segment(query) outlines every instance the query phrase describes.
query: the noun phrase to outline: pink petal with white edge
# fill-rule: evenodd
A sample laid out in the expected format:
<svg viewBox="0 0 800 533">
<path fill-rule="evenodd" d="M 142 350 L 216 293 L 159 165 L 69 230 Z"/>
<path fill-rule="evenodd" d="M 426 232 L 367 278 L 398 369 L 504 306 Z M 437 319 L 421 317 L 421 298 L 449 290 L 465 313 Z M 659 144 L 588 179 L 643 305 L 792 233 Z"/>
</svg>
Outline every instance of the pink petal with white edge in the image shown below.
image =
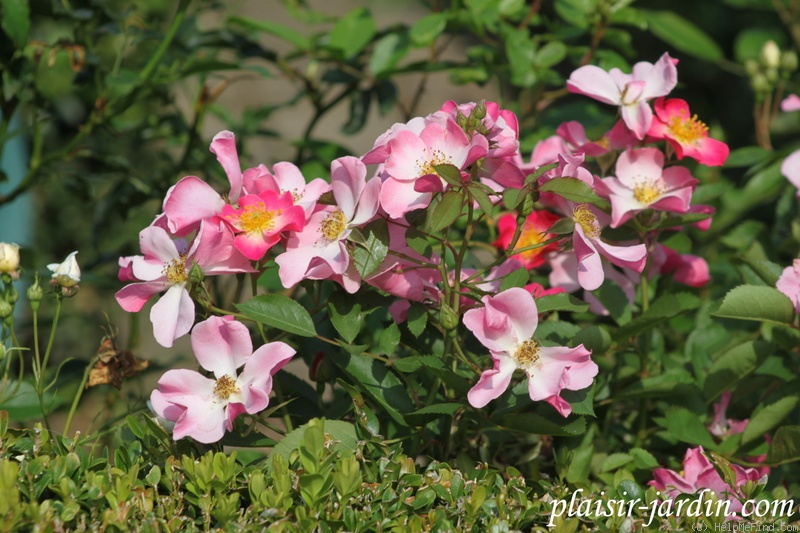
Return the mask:
<svg viewBox="0 0 800 533">
<path fill-rule="evenodd" d="M 382 180 L 378 177 L 373 177 L 367 182 L 365 187 L 361 192 L 355 214 L 350 221 L 350 226 L 359 226 L 365 224 L 374 218 L 380 206 L 380 194 L 382 186 Z"/>
<path fill-rule="evenodd" d="M 225 203 L 220 194 L 204 181 L 194 176 L 188 176 L 183 178 L 167 192 L 163 205 L 163 210 L 167 217 L 169 230 L 174 234 L 180 235 L 187 231 L 191 231 L 201 220 L 210 218 L 219 213 Z"/>
<path fill-rule="evenodd" d="M 268 250 L 280 241 L 280 234 L 268 236 L 259 232 L 252 232 L 250 233 L 239 233 L 234 239 L 234 246 L 247 258 L 253 261 L 257 261 L 263 258 Z"/>
<path fill-rule="evenodd" d="M 572 73 L 567 81 L 567 89 L 571 92 L 585 95 L 607 104 L 614 105 L 618 105 L 622 104 L 620 87 L 609 74 L 609 73 L 599 67 L 592 65 L 587 65 L 577 69 Z"/>
<path fill-rule="evenodd" d="M 569 416 L 572 411 L 572 407 L 568 402 L 558 395 L 554 395 L 544 399 L 544 401 L 554 407 L 561 416 L 565 418 Z"/>
<path fill-rule="evenodd" d="M 621 108 L 621 116 L 626 125 L 634 134 L 640 140 L 644 138 L 650 128 L 652 121 L 652 111 L 648 103 L 644 101 L 640 101 L 630 105 L 623 105 Z"/>
<path fill-rule="evenodd" d="M 448 119 L 444 127 L 438 124 L 431 124 L 420 133 L 420 138 L 426 145 L 428 149 L 426 153 L 428 160 L 433 160 L 436 152 L 443 154 L 446 160 L 438 163 L 447 162 L 462 170 L 465 166 L 486 155 L 486 150 L 480 151 L 483 145 L 478 145 L 478 153 L 471 152 L 473 147 L 469 138 L 461 127 L 453 119 Z M 480 137 L 481 141 L 477 137 L 473 139 L 473 143 L 486 143 L 485 137 Z"/>
<path fill-rule="evenodd" d="M 115 297 L 122 309 L 128 312 L 139 312 L 148 300 L 154 295 L 164 290 L 165 283 L 161 282 L 145 282 L 141 283 L 133 283 L 126 286 L 121 289 L 116 293 Z"/>
<path fill-rule="evenodd" d="M 603 283 L 605 276 L 600 255 L 595 247 L 595 242 L 588 239 L 579 224 L 576 224 L 573 236 L 573 246 L 577 261 L 577 275 L 580 285 L 586 290 L 595 290 Z"/>
<path fill-rule="evenodd" d="M 677 84 L 677 75 L 676 60 L 670 57 L 668 53 L 664 53 L 654 65 L 644 62 L 637 63 L 633 68 L 633 75 L 635 79 L 646 81 L 646 87 L 642 96 L 647 100 L 661 96 L 665 96 L 671 92 Z"/>
<path fill-rule="evenodd" d="M 395 138 L 389 142 L 390 155 L 385 164 L 384 170 L 388 175 L 397 180 L 406 181 L 412 181 L 422 175 L 421 166 L 417 163 L 423 157 L 427 162 L 427 148 L 425 142 L 417 135 L 409 131 L 400 131 Z"/>
<path fill-rule="evenodd" d="M 234 246 L 234 235 L 231 229 L 222 222 L 211 222 L 203 221 L 193 243 L 188 256 L 201 267 L 206 275 L 213 275 L 256 272 L 249 260 L 240 253 Z"/>
<path fill-rule="evenodd" d="M 169 421 L 176 422 L 172 436 L 176 441 L 188 435 L 200 442 L 209 443 L 218 441 L 224 434 L 224 403 L 214 402 L 214 391 L 215 381 L 207 378 L 196 372 L 185 368 L 167 371 L 159 380 L 158 388 L 151 393 L 151 405 L 156 414 Z"/>
<path fill-rule="evenodd" d="M 144 256 L 148 259 L 154 259 L 163 263 L 167 263 L 174 259 L 178 259 L 180 255 L 177 245 L 169 235 L 166 230 L 156 226 L 150 226 L 140 231 L 139 236 L 139 240 L 140 248 Z M 137 273 L 134 264 L 134 274 L 140 279 L 145 279 Z"/>
<path fill-rule="evenodd" d="M 542 362 L 563 365 L 565 369 L 565 373 L 562 379 L 562 389 L 575 391 L 582 390 L 591 386 L 599 371 L 599 367 L 591 360 L 591 352 L 581 344 L 573 348 L 557 346 L 555 347 L 539 347 Z"/>
<path fill-rule="evenodd" d="M 215 316 L 197 324 L 192 332 L 191 339 L 192 348 L 196 358 L 201 366 L 214 374 L 217 379 L 225 375 L 235 377 L 238 368 L 244 365 L 253 352 L 252 343 L 249 332 L 246 326 L 240 322 L 234 320 L 232 316 L 219 317 Z"/>
<path fill-rule="evenodd" d="M 282 342 L 273 342 L 260 347 L 247 362 L 243 371 L 239 377 L 238 382 L 250 392 L 249 400 L 244 405 L 247 412 L 251 414 L 256 413 L 266 408 L 269 402 L 269 397 L 272 387 L 272 378 L 285 364 L 289 362 L 296 353 L 294 349 Z"/>
<path fill-rule="evenodd" d="M 194 303 L 183 285 L 173 285 L 167 291 L 151 309 L 150 318 L 154 328 L 154 337 L 159 344 L 167 348 L 172 347 L 174 340 L 188 333 L 194 321 L 194 314 L 195 310 Z"/>
<path fill-rule="evenodd" d="M 485 296 L 482 301 L 486 304 L 487 309 L 491 307 L 506 314 L 517 339 L 521 341 L 530 339 L 538 326 L 538 310 L 535 302 L 530 293 L 522 288 L 516 287 L 505 290 L 493 297 L 489 297 Z"/>
<path fill-rule="evenodd" d="M 242 172 L 235 141 L 235 135 L 229 131 L 220 131 L 212 140 L 210 147 L 210 151 L 216 155 L 218 161 L 224 169 L 230 183 L 230 187 L 229 200 L 234 203 L 238 201 L 242 191 Z"/>
<path fill-rule="evenodd" d="M 507 389 L 510 383 L 513 373 L 516 368 L 516 364 L 511 357 L 499 355 L 494 355 L 494 367 L 482 373 L 477 383 L 468 392 L 468 400 L 471 405 L 476 408 L 483 408 L 491 401 L 502 395 Z"/>
<path fill-rule="evenodd" d="M 647 257 L 647 247 L 643 244 L 639 244 L 631 246 L 612 246 L 598 239 L 593 242 L 599 251 L 612 263 L 623 268 L 629 268 L 639 273 L 643 272 Z"/>
<path fill-rule="evenodd" d="M 788 156 L 783 162 L 781 166 L 781 172 L 783 176 L 787 178 L 792 185 L 799 189 L 797 195 L 800 198 L 800 150 L 797 150 Z"/>
<path fill-rule="evenodd" d="M 382 183 L 380 193 L 380 205 L 392 219 L 398 219 L 403 217 L 407 213 L 414 210 L 427 207 L 430 203 L 432 198 L 432 193 L 421 193 L 414 190 L 414 182 L 404 181 L 397 180 L 393 178 L 389 178 Z"/>
<path fill-rule="evenodd" d="M 618 158 L 615 169 L 617 178 L 621 184 L 632 190 L 644 177 L 649 180 L 659 179 L 662 176 L 664 163 L 664 156 L 662 152 L 655 148 L 642 148 L 640 149 L 630 149 L 623 152 Z"/>
<path fill-rule="evenodd" d="M 358 158 L 350 156 L 338 158 L 331 163 L 331 183 L 334 197 L 338 206 L 342 211 L 348 221 L 353 219 L 355 212 L 356 205 L 363 190 L 366 184 L 366 166 Z"/>
<path fill-rule="evenodd" d="M 793 265 L 784 269 L 776 284 L 777 290 L 787 296 L 792 302 L 795 308 L 796 312 L 800 313 L 800 259 L 795 259 Z"/>
</svg>

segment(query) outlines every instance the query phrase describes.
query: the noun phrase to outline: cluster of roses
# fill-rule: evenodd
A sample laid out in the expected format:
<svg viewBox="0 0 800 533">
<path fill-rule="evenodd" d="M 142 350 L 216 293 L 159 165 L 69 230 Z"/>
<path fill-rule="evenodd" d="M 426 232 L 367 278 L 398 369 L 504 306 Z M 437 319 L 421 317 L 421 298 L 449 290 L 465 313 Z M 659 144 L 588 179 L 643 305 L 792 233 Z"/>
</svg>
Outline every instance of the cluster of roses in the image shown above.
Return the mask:
<svg viewBox="0 0 800 533">
<path fill-rule="evenodd" d="M 389 128 L 363 157 L 342 157 L 332 162 L 330 180 L 307 180 L 296 166 L 287 162 L 241 170 L 232 132 L 220 132 L 210 146 L 225 171 L 231 188 L 223 196 L 198 177 L 184 177 L 167 193 L 160 216 L 140 233 L 141 256 L 120 258 L 120 280 L 132 282 L 116 294 L 123 309 L 137 313 L 154 294 L 164 293 L 150 311 L 156 341 L 167 347 L 191 329 L 196 316 L 191 291 L 205 276 L 259 272 L 274 257 L 282 284 L 289 289 L 302 280 L 332 280 L 353 294 L 365 283 L 400 299 L 389 311 L 401 321 L 410 302 L 441 305 L 445 284 L 470 293 L 456 313 L 491 353 L 494 367 L 485 371 L 467 397 L 473 406 L 482 407 L 505 392 L 516 368 L 527 374 L 531 399 L 550 403 L 563 417 L 571 414 L 571 407 L 560 395 L 562 390 L 579 390 L 590 386 L 599 369 L 583 345 L 574 348 L 541 346 L 534 336 L 538 314 L 534 297 L 550 291 L 596 290 L 608 276 L 632 298 L 649 256 L 648 276 L 672 272 L 677 281 L 699 287 L 708 280 L 708 267 L 701 258 L 677 253 L 658 244 L 651 229 L 664 213 L 711 213 L 710 207 L 690 205 L 696 181 L 684 166 L 665 166 L 671 156 L 692 157 L 707 165 L 721 165 L 729 153 L 725 144 L 708 137 L 708 128 L 690 113 L 685 101 L 664 98 L 677 84 L 676 61 L 665 54 L 655 63 L 637 62 L 631 74 L 589 66 L 579 68 L 569 78 L 568 89 L 620 107 L 621 121 L 599 140 L 590 141 L 577 121 L 561 125 L 556 135 L 538 144 L 527 164 L 520 155 L 517 117 L 494 103 L 445 104 L 439 111 Z M 519 251 L 484 276 L 472 271 L 448 272 L 438 255 L 423 256 L 407 243 L 405 234 L 419 223 L 413 212 L 430 206 L 443 192 L 479 186 L 491 203 L 477 202 L 488 221 L 506 190 L 531 190 L 530 173 L 547 165 L 553 166 L 537 178 L 536 188 L 554 180 L 578 180 L 609 206 L 608 211 L 549 192 L 538 194 L 533 209 L 520 229 L 513 214 L 498 218 L 498 248 Z M 196 352 L 214 345 L 218 358 L 229 357 L 224 369 L 198 352 L 198 362 L 216 378 L 188 377 L 187 371 L 170 371 L 161 380 L 151 403 L 161 417 L 177 422 L 175 436 L 210 440 L 212 433 L 197 430 L 202 421 L 218 439 L 238 414 L 263 409 L 272 381 L 249 373 L 252 345 L 243 340 L 247 329 L 228 318 L 213 318 L 195 326 L 192 341 Z M 352 259 L 353 242 L 365 225 L 380 219 L 388 225 L 388 252 L 380 265 L 362 276 Z M 498 292 L 503 276 L 520 268 L 535 269 L 545 264 L 550 266 L 550 290 L 534 284 Z M 271 364 L 258 364 L 274 373 L 295 352 L 284 343 L 271 343 L 255 353 L 274 353 Z M 630 221 L 638 230 L 639 242 L 609 242 L 604 227 L 616 228 Z M 616 157 L 615 177 L 598 178 L 585 165 L 587 157 L 610 162 Z M 551 233 L 552 224 L 564 220 L 575 228 L 568 232 Z M 597 312 L 605 312 L 599 301 L 586 296 Z M 668 142 L 667 156 L 652 143 Z M 236 377 L 236 369 L 244 365 L 244 376 Z M 648 101 L 657 98 L 653 112 Z"/>
</svg>

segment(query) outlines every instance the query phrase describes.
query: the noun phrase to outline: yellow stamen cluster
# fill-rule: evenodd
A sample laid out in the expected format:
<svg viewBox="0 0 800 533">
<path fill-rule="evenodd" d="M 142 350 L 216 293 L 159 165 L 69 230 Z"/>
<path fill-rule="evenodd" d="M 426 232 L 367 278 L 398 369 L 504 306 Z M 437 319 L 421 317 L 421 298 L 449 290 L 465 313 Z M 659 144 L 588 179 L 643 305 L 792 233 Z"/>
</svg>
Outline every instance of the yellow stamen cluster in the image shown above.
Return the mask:
<svg viewBox="0 0 800 533">
<path fill-rule="evenodd" d="M 162 272 L 166 277 L 168 282 L 172 284 L 179 284 L 187 281 L 188 275 L 186 268 L 186 263 L 187 255 L 182 253 L 179 258 L 171 260 L 169 263 L 166 263 Z"/>
<path fill-rule="evenodd" d="M 332 241 L 337 240 L 346 228 L 346 219 L 344 214 L 339 208 L 328 215 L 321 225 L 320 230 L 325 238 Z"/>
<path fill-rule="evenodd" d="M 573 211 L 573 220 L 582 228 L 585 235 L 589 238 L 599 238 L 601 231 L 600 225 L 595 215 L 592 213 L 587 204 L 578 204 Z"/>
<path fill-rule="evenodd" d="M 250 233 L 254 232 L 259 233 L 272 229 L 274 225 L 274 220 L 280 213 L 280 211 L 270 210 L 265 209 L 263 205 L 249 205 L 244 207 L 243 211 L 239 216 L 238 224 L 240 228 L 243 232 Z"/>
<path fill-rule="evenodd" d="M 534 364 L 540 359 L 538 346 L 536 342 L 532 340 L 524 340 L 519 346 L 514 354 L 514 358 L 516 359 L 520 366 L 528 366 Z"/>
<path fill-rule="evenodd" d="M 228 375 L 224 375 L 215 382 L 214 393 L 221 399 L 226 400 L 233 394 L 239 392 L 235 379 Z"/>
<path fill-rule="evenodd" d="M 538 230 L 532 225 L 526 224 L 523 228 L 517 243 L 515 249 L 522 249 L 537 245 L 547 240 L 547 233 Z M 522 251 L 518 254 L 527 259 L 531 259 L 543 253 L 546 247 L 541 247 Z"/>
<path fill-rule="evenodd" d="M 671 135 L 680 143 L 687 144 L 691 144 L 700 139 L 708 136 L 708 127 L 694 114 L 690 119 L 686 113 L 682 113 L 678 115 L 671 117 L 667 125 Z"/>
<path fill-rule="evenodd" d="M 650 205 L 659 199 L 663 193 L 663 188 L 654 183 L 645 181 L 637 184 L 634 187 L 634 198 L 643 205 Z"/>
<path fill-rule="evenodd" d="M 452 164 L 452 159 L 448 157 L 440 150 L 432 150 L 431 157 L 427 160 L 417 160 L 416 165 L 418 169 L 419 176 L 423 176 L 431 174 L 437 174 L 437 173 L 434 167 L 437 165 Z"/>
</svg>

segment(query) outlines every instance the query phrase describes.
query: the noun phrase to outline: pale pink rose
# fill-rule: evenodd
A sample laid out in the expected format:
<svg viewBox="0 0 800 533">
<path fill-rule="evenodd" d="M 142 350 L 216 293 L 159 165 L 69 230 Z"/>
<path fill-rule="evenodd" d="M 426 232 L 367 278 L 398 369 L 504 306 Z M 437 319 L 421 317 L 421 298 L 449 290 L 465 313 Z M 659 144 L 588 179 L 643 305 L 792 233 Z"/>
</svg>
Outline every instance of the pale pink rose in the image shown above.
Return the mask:
<svg viewBox="0 0 800 533">
<path fill-rule="evenodd" d="M 796 312 L 800 313 L 800 259 L 795 259 L 791 267 L 786 267 L 777 281 L 776 288 L 790 299 L 795 308 Z"/>
<path fill-rule="evenodd" d="M 189 273 L 194 265 L 198 266 L 206 276 L 250 272 L 254 271 L 248 260 L 234 248 L 234 237 L 230 230 L 223 225 L 203 221 L 191 246 L 183 239 L 173 239 L 163 227 L 154 225 L 142 230 L 139 237 L 142 255 L 121 259 L 120 277 L 139 281 L 126 286 L 116 293 L 115 297 L 122 308 L 129 312 L 138 312 L 153 295 L 166 292 L 151 309 L 150 318 L 154 328 L 154 337 L 162 346 L 171 347 L 174 340 L 188 333 L 194 321 L 195 307 L 188 291 Z"/>
<path fill-rule="evenodd" d="M 611 227 L 619 227 L 638 212 L 650 209 L 681 213 L 687 213 L 690 207 L 691 197 L 697 181 L 686 168 L 678 166 L 664 168 L 664 154 L 656 148 L 628 149 L 619 156 L 616 166 L 616 177 L 603 178 L 598 185 L 598 193 L 609 198 L 612 206 Z"/>
<path fill-rule="evenodd" d="M 725 482 L 706 456 L 702 447 L 688 449 L 683 460 L 683 470 L 680 474 L 668 469 L 660 468 L 655 469 L 653 473 L 654 479 L 648 483 L 660 491 L 668 499 L 672 500 L 682 494 L 697 494 L 704 490 L 712 491 L 718 499 L 731 502 L 729 511 L 739 513 L 743 507 L 741 495 L 737 489 L 749 481 L 760 482 L 763 476 L 756 468 L 744 468 L 734 464 L 730 464 L 736 476 L 736 487 L 732 487 Z"/>
<path fill-rule="evenodd" d="M 781 102 L 781 107 L 782 111 L 787 112 L 796 111 L 800 110 L 800 95 L 792 94 L 787 97 Z"/>
<path fill-rule="evenodd" d="M 151 393 L 150 406 L 158 416 L 170 422 L 174 422 L 173 439 L 178 440 L 187 436 L 206 444 L 219 441 L 227 430 L 233 430 L 233 421 L 242 413 L 255 414 L 265 409 L 269 403 L 269 395 L 272 389 L 272 376 L 294 356 L 295 350 L 283 342 L 274 342 L 263 345 L 254 352 L 248 329 L 230 316 L 222 317 L 212 317 L 196 326 L 191 336 L 192 348 L 200 366 L 214 375 L 212 379 L 197 372 L 186 369 L 169 370 L 158 381 L 158 388 Z"/>
<path fill-rule="evenodd" d="M 689 254 L 681 254 L 657 242 L 652 251 L 652 262 L 650 270 L 651 274 L 672 274 L 674 279 L 679 283 L 696 288 L 702 287 L 710 281 L 710 277 L 708 264 L 703 258 Z"/>
<path fill-rule="evenodd" d="M 616 68 L 606 71 L 594 65 L 587 65 L 579 68 L 571 74 L 567 82 L 567 89 L 571 92 L 585 95 L 610 105 L 619 106 L 622 118 L 629 129 L 633 131 L 638 139 L 643 139 L 650 128 L 653 114 L 647 100 L 669 94 L 677 83 L 676 61 L 665 53 L 655 64 L 640 62 L 633 66 L 632 74 L 626 74 Z"/>
<path fill-rule="evenodd" d="M 529 395 L 533 401 L 547 401 L 565 418 L 571 413 L 571 405 L 560 396 L 561 390 L 581 390 L 590 386 L 599 369 L 591 359 L 591 353 L 581 345 L 574 348 L 541 346 L 533 336 L 538 324 L 538 312 L 533 296 L 524 289 L 512 288 L 493 296 L 489 295 L 482 297 L 483 307 L 469 310 L 463 316 L 463 323 L 490 352 L 494 363 L 493 368 L 483 372 L 478 382 L 468 393 L 468 400 L 473 407 L 481 408 L 501 395 L 508 387 L 515 369 L 523 370 L 528 377 Z"/>
<path fill-rule="evenodd" d="M 781 165 L 781 174 L 788 179 L 791 184 L 797 188 L 798 188 L 797 197 L 800 197 L 800 150 L 797 150 L 786 157 L 786 158 Z"/>
<path fill-rule="evenodd" d="M 351 261 L 345 242 L 352 230 L 368 223 L 377 213 L 381 187 L 380 178 L 375 177 L 366 182 L 366 168 L 363 162 L 357 158 L 348 156 L 334 160 L 331 165 L 331 183 L 336 205 L 319 207 L 312 215 L 303 230 L 291 235 L 286 244 L 286 251 L 275 258 L 279 268 L 279 276 L 285 288 L 292 287 L 303 279 L 330 279 L 340 283 L 350 294 L 358 290 L 361 280 Z"/>
</svg>

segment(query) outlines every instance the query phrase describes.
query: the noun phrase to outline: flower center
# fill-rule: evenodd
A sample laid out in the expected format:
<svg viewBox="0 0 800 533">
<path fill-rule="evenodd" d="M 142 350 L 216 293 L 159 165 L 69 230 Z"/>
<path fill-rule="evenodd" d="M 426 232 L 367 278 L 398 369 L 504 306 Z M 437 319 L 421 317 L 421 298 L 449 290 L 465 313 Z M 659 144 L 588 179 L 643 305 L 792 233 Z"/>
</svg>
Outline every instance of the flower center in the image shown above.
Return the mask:
<svg viewBox="0 0 800 533">
<path fill-rule="evenodd" d="M 573 211 L 573 220 L 580 226 L 587 237 L 592 239 L 600 237 L 601 230 L 600 225 L 595 215 L 592 213 L 587 204 L 578 204 Z"/>
<path fill-rule="evenodd" d="M 275 217 L 279 215 L 280 211 L 266 209 L 261 205 L 249 205 L 244 207 L 243 211 L 239 216 L 239 225 L 242 231 L 248 233 L 254 232 L 259 233 L 272 229 Z"/>
<path fill-rule="evenodd" d="M 437 173 L 434 167 L 437 165 L 448 164 L 452 164 L 452 158 L 445 155 L 445 153 L 440 150 L 433 150 L 431 153 L 431 157 L 427 160 L 417 160 L 416 164 L 418 169 L 419 176 L 423 176 L 431 174 L 437 174 Z"/>
<path fill-rule="evenodd" d="M 334 210 L 336 211 L 331 212 L 321 224 L 320 230 L 324 237 L 329 240 L 338 240 L 340 236 L 346 229 L 346 219 L 344 213 L 339 209 Z"/>
<path fill-rule="evenodd" d="M 528 366 L 534 364 L 540 359 L 538 346 L 536 342 L 532 340 L 524 340 L 519 346 L 514 354 L 514 358 L 516 359 L 520 366 Z"/>
<path fill-rule="evenodd" d="M 239 392 L 239 389 L 236 385 L 235 379 L 228 375 L 224 375 L 215 382 L 214 393 L 221 399 L 226 400 L 233 394 Z"/>
<path fill-rule="evenodd" d="M 516 246 L 514 250 L 522 249 L 537 245 L 547 240 L 547 233 L 540 231 L 530 224 L 525 224 Z M 529 249 L 518 253 L 521 256 L 526 260 L 530 260 L 542 254 L 546 247 L 541 247 L 537 248 Z"/>
<path fill-rule="evenodd" d="M 650 205 L 660 198 L 663 192 L 661 187 L 654 183 L 645 181 L 634 186 L 634 197 L 640 204 Z"/>
<path fill-rule="evenodd" d="M 708 127 L 698 119 L 697 115 L 693 115 L 690 119 L 687 113 L 683 112 L 678 115 L 670 117 L 669 121 L 667 125 L 671 134 L 679 143 L 686 144 L 691 144 L 702 138 L 707 137 L 708 133 Z"/>
<path fill-rule="evenodd" d="M 171 260 L 169 263 L 165 263 L 164 268 L 162 272 L 171 284 L 177 284 L 186 282 L 188 278 L 188 274 L 186 270 L 186 263 L 187 255 L 183 254 L 176 259 Z"/>
</svg>

